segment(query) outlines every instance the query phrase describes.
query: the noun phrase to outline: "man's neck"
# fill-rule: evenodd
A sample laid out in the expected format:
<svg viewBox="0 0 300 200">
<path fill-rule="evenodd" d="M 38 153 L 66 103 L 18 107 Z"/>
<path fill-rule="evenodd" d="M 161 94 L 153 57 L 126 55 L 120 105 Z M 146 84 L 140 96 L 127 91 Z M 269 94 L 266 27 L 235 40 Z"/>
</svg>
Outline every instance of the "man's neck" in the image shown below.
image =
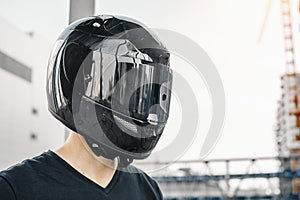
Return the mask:
<svg viewBox="0 0 300 200">
<path fill-rule="evenodd" d="M 117 167 L 117 162 L 101 157 L 96 157 L 85 143 L 84 139 L 79 135 L 75 133 L 71 133 L 67 141 L 59 149 L 54 152 L 63 159 L 79 172 L 91 180 L 99 185 L 104 188 L 109 184 L 112 179 Z"/>
</svg>

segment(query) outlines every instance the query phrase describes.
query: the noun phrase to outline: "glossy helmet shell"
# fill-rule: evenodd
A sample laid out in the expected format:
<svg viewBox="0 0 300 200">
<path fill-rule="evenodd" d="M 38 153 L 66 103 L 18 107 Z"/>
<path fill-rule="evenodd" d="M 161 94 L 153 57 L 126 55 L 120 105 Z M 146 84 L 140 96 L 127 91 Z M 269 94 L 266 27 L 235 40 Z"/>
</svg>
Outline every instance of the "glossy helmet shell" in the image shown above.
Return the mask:
<svg viewBox="0 0 300 200">
<path fill-rule="evenodd" d="M 169 52 L 159 39 L 141 23 L 129 18 L 119 16 L 103 15 L 81 19 L 68 26 L 59 37 L 54 47 L 49 60 L 47 78 L 47 89 L 48 109 L 53 115 L 66 126 L 72 130 L 84 136 L 88 144 L 96 155 L 112 159 L 118 157 L 126 163 L 130 162 L 134 159 L 143 159 L 149 156 L 151 152 L 156 145 L 162 133 L 166 123 L 166 119 L 163 123 L 150 124 L 145 118 L 134 115 L 121 113 L 115 110 L 110 97 L 92 98 L 86 94 L 88 89 L 86 82 L 100 82 L 109 81 L 105 74 L 101 74 L 100 80 L 92 80 L 98 77 L 88 76 L 95 62 L 91 57 L 95 56 L 93 54 L 103 51 L 104 41 L 108 42 L 114 40 L 122 40 L 127 41 L 129 47 L 133 49 L 137 54 L 131 55 L 133 59 L 138 59 L 138 53 L 144 56 L 141 62 L 150 64 L 155 63 L 156 65 L 149 67 L 152 70 L 156 70 L 158 64 L 165 71 L 169 71 Z M 121 91 L 114 88 L 112 80 L 109 86 L 104 93 L 120 93 Z M 132 126 L 137 127 L 138 133 L 129 133 Z M 141 137 L 135 137 L 135 134 L 146 134 Z M 93 117 L 89 114 L 92 109 L 94 113 Z M 109 77 L 117 78 L 115 74 Z M 166 118 L 168 117 L 168 110 L 165 114 Z M 159 110 L 158 115 L 163 112 Z M 116 70 L 116 66 L 111 66 Z"/>
</svg>

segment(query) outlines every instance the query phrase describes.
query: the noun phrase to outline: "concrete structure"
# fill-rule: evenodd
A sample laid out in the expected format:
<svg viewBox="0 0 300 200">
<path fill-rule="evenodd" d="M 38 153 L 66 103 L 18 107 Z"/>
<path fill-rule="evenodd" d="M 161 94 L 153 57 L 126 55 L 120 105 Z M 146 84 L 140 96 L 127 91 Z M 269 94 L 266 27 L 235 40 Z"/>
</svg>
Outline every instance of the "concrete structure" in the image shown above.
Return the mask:
<svg viewBox="0 0 300 200">
<path fill-rule="evenodd" d="M 85 1 L 79 0 L 70 0 L 70 6 L 69 19 L 69 23 L 73 23 L 72 22 L 84 17 L 92 16 L 94 15 L 95 7 L 95 0 L 83 0 Z"/>
<path fill-rule="evenodd" d="M 292 113 L 296 113 L 296 108 L 294 100 L 295 93 L 300 94 L 300 90 L 299 90 L 298 86 L 300 86 L 300 74 L 296 74 L 296 82 L 294 77 L 286 74 L 281 77 L 281 87 L 282 91 L 281 98 L 278 102 L 277 115 L 277 123 L 275 128 L 277 141 L 278 153 L 281 156 L 287 156 L 291 155 L 291 149 L 300 149 L 300 141 L 298 137 L 300 131 L 297 120 L 297 116 Z M 290 88 L 295 88 L 296 86 L 297 90 L 292 89 Z M 299 101 L 299 99 L 296 100 Z"/>
<path fill-rule="evenodd" d="M 0 139 L 1 143 L 0 148 L 0 170 L 18 162 L 24 159 L 38 154 L 48 149 L 54 149 L 64 142 L 65 138 L 65 133 L 68 133 L 64 126 L 52 117 L 47 109 L 46 92 L 45 93 L 46 83 L 47 63 L 53 45 L 43 37 L 37 33 L 26 33 L 19 30 L 4 19 L 0 17 L 1 34 L 0 43 L 0 89 L 1 93 L 0 104 Z M 69 21 L 72 22 L 82 17 L 94 15 L 95 0 L 89 0 L 85 1 L 79 0 L 70 0 L 70 10 Z"/>
<path fill-rule="evenodd" d="M 275 133 L 278 155 L 281 156 L 287 157 L 300 155 L 300 115 L 299 111 L 300 99 L 298 98 L 300 95 L 300 74 L 286 74 L 281 77 L 281 87 L 282 91 L 281 98 L 278 102 L 277 115 L 276 119 L 277 121 L 275 127 Z M 281 191 L 285 193 L 300 193 L 300 179 L 295 179 L 291 182 L 285 179 L 281 179 L 280 182 Z M 292 159 L 288 161 L 282 161 L 281 167 L 287 170 L 300 170 L 300 160 Z"/>
<path fill-rule="evenodd" d="M 0 104 L 0 139 L 1 143 L 0 148 L 0 170 L 24 159 L 38 154 L 50 148 L 58 147 L 64 140 L 64 128 L 51 116 L 47 109 L 47 105 L 45 88 L 47 64 L 49 55 L 53 45 L 37 33 L 25 33 L 19 30 L 4 19 L 0 18 L 1 35 L 0 40 L 0 89 L 1 93 Z"/>
</svg>

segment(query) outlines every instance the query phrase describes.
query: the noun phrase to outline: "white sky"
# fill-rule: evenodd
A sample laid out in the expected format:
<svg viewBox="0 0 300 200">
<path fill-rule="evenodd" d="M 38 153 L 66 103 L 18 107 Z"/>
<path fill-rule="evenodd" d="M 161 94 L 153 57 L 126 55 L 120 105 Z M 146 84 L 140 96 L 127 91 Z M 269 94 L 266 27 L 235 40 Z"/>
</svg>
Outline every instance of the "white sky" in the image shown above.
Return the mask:
<svg viewBox="0 0 300 200">
<path fill-rule="evenodd" d="M 284 59 L 279 0 L 274 0 L 261 44 L 257 42 L 267 4 L 267 0 L 186 0 L 182 1 L 166 0 L 154 0 L 150 1 L 142 0 L 119 1 L 113 0 L 96 0 L 96 14 L 115 14 L 126 15 L 137 19 L 154 28 L 164 28 L 176 31 L 186 35 L 202 46 L 215 63 L 224 84 L 227 103 L 225 124 L 221 138 L 208 158 L 254 157 L 269 156 L 276 156 L 273 127 L 275 120 L 276 102 L 280 95 L 280 75 L 284 70 Z M 21 1 L 13 0 L 0 0 L 0 15 L 24 31 L 34 31 L 40 33 L 52 43 L 68 23 L 68 0 L 51 0 L 46 1 L 34 0 Z M 199 148 L 196 143 L 189 152 L 190 158 L 197 158 Z"/>
</svg>

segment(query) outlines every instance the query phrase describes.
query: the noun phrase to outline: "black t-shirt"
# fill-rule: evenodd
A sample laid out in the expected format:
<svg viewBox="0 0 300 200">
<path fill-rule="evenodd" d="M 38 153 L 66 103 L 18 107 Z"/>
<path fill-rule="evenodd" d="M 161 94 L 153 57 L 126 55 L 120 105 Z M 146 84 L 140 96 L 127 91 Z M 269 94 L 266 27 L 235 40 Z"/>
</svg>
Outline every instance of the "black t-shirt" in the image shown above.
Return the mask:
<svg viewBox="0 0 300 200">
<path fill-rule="evenodd" d="M 34 158 L 26 160 L 4 171 L 0 172 L 0 199 L 3 200 L 79 200 L 107 200 L 159 200 L 163 199 L 162 194 L 156 182 L 146 174 L 140 170 L 132 166 L 127 167 L 125 170 L 117 170 L 108 186 L 103 188 L 80 173 L 52 151 L 48 151 Z"/>
</svg>

